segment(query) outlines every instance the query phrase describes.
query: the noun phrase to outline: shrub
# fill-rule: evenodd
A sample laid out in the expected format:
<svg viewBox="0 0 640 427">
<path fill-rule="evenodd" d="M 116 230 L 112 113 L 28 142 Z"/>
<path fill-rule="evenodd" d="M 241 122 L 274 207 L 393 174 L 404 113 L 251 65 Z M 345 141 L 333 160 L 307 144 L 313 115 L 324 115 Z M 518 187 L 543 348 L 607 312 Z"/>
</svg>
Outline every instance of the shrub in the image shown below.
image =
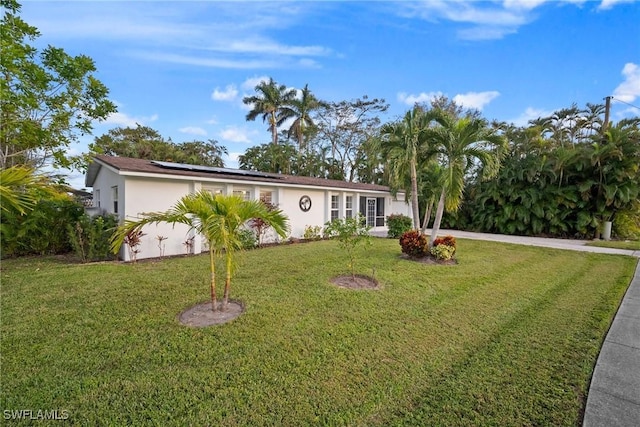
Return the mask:
<svg viewBox="0 0 640 427">
<path fill-rule="evenodd" d="M 433 246 L 445 245 L 453 247 L 454 249 L 457 247 L 455 238 L 450 235 L 448 235 L 443 237 L 439 237 L 434 240 Z"/>
<path fill-rule="evenodd" d="M 251 249 L 255 248 L 258 244 L 258 239 L 256 233 L 251 229 L 246 228 L 239 231 L 238 235 L 239 241 L 240 239 L 242 249 Z"/>
<path fill-rule="evenodd" d="M 393 214 L 388 216 L 387 217 L 388 234 L 387 237 L 390 238 L 399 238 L 406 232 L 412 230 L 413 222 L 411 218 L 405 215 L 399 214 Z"/>
<path fill-rule="evenodd" d="M 613 230 L 616 237 L 621 239 L 640 240 L 640 202 L 636 202 L 630 209 L 616 213 L 613 223 Z"/>
<path fill-rule="evenodd" d="M 92 218 L 85 214 L 76 222 L 74 226 L 68 225 L 67 228 L 71 245 L 75 252 L 82 262 L 106 260 L 115 258 L 110 249 L 110 242 L 111 234 L 118 224 L 118 218 L 114 215 L 97 216 Z"/>
<path fill-rule="evenodd" d="M 355 269 L 354 265 L 355 259 L 355 250 L 357 246 L 361 244 L 366 245 L 371 245 L 370 227 L 363 223 L 362 219 L 359 214 L 356 218 L 336 219 L 325 224 L 325 234 L 338 240 L 340 247 L 346 251 L 349 258 L 349 265 L 352 275 L 355 279 Z"/>
<path fill-rule="evenodd" d="M 403 233 L 399 240 L 402 252 L 410 256 L 415 257 L 425 257 L 428 253 L 428 240 L 427 236 L 418 231 L 414 230 L 410 230 L 410 231 Z"/>
<path fill-rule="evenodd" d="M 249 225 L 255 232 L 256 237 L 257 241 L 257 245 L 260 246 L 263 244 L 264 237 L 266 233 L 271 227 L 269 223 L 262 218 L 254 218 L 249 221 Z M 274 205 L 265 201 L 260 202 L 264 204 L 268 211 L 273 211 L 278 208 Z"/>
<path fill-rule="evenodd" d="M 451 246 L 442 244 L 435 246 L 435 245 L 431 248 L 430 252 L 436 259 L 441 260 L 448 260 L 452 259 L 455 253 L 456 249 Z"/>
<path fill-rule="evenodd" d="M 452 259 L 456 251 L 456 239 L 452 236 L 448 235 L 448 236 L 437 238 L 434 240 L 432 248 L 431 247 L 430 252 L 437 260 L 448 260 Z"/>
<path fill-rule="evenodd" d="M 129 254 L 129 260 L 135 263 L 137 260 L 137 254 L 141 252 L 141 249 L 137 248 L 142 244 L 142 237 L 147 234 L 141 231 L 143 230 L 131 230 L 125 235 L 124 242 L 127 246 Z"/>
<path fill-rule="evenodd" d="M 322 227 L 318 226 L 314 226 L 306 225 L 304 231 L 303 238 L 309 240 L 320 240 L 322 236 L 321 231 L 322 231 Z"/>
<path fill-rule="evenodd" d="M 47 198 L 43 195 L 33 208 L 25 215 L 11 211 L 2 211 L 0 229 L 1 233 L 2 258 L 36 254 L 41 255 L 62 254 L 72 251 L 67 225 L 75 223 L 83 215 L 84 209 L 82 205 L 65 195 L 57 195 L 52 198 Z"/>
</svg>

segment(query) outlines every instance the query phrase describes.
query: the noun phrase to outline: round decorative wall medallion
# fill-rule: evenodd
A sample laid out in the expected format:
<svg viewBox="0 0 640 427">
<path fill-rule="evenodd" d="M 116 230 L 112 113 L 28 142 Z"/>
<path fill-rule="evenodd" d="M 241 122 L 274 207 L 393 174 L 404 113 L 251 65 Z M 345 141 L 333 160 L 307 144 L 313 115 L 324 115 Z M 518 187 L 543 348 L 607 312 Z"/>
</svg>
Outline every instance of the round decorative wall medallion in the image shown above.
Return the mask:
<svg viewBox="0 0 640 427">
<path fill-rule="evenodd" d="M 306 195 L 304 195 L 300 198 L 299 202 L 299 206 L 302 211 L 305 212 L 309 211 L 311 207 L 312 203 L 310 197 Z"/>
</svg>

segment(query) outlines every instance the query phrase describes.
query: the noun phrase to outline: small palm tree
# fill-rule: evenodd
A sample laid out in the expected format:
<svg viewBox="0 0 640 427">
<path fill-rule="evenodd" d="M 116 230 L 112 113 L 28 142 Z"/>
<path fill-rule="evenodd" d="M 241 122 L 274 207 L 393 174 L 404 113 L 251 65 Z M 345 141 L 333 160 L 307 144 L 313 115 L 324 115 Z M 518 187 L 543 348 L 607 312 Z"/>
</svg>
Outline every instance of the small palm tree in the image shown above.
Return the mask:
<svg viewBox="0 0 640 427">
<path fill-rule="evenodd" d="M 428 140 L 424 137 L 434 114 L 425 112 L 418 106 L 407 112 L 401 121 L 384 125 L 381 129 L 381 133 L 384 139 L 382 143 L 382 150 L 383 156 L 390 166 L 390 181 L 394 187 L 402 186 L 407 176 L 410 176 L 410 192 L 413 220 L 413 229 L 420 230 L 418 176 L 419 162 L 426 162 L 430 159 L 427 154 Z"/>
<path fill-rule="evenodd" d="M 210 292 L 213 312 L 217 310 L 215 258 L 224 252 L 225 258 L 226 276 L 222 308 L 223 312 L 227 307 L 232 274 L 235 263 L 235 254 L 242 246 L 239 234 L 245 223 L 254 218 L 260 218 L 271 227 L 280 237 L 285 237 L 288 231 L 288 219 L 280 209 L 269 210 L 261 201 L 247 201 L 237 196 L 214 195 L 207 191 L 201 191 L 183 197 L 171 208 L 165 212 L 143 214 L 143 218 L 137 221 L 127 221 L 117 229 L 112 239 L 112 250 L 117 253 L 128 233 L 141 230 L 145 225 L 163 222 L 171 224 L 181 223 L 188 226 L 207 240 L 209 248 L 210 264 Z"/>
<path fill-rule="evenodd" d="M 247 105 L 251 105 L 252 109 L 246 116 L 246 121 L 254 121 L 257 117 L 261 115 L 264 122 L 269 122 L 269 130 L 272 132 L 272 144 L 278 144 L 278 127 L 288 118 L 294 116 L 293 112 L 288 106 L 293 99 L 295 99 L 296 93 L 295 89 L 289 89 L 284 85 L 278 85 L 271 77 L 268 82 L 261 81 L 255 88 L 257 95 L 249 96 L 243 98 L 243 103 Z"/>
<path fill-rule="evenodd" d="M 442 217 L 445 207 L 449 210 L 454 211 L 458 209 L 462 200 L 465 178 L 470 171 L 479 164 L 482 168 L 483 178 L 487 179 L 496 175 L 499 169 L 501 157 L 507 144 L 507 140 L 494 129 L 489 128 L 484 120 L 472 117 L 457 118 L 442 112 L 434 117 L 438 125 L 429 129 L 427 137 L 430 141 L 433 152 L 442 165 L 442 185 L 431 235 L 429 245 L 432 246 L 439 230 Z"/>
</svg>

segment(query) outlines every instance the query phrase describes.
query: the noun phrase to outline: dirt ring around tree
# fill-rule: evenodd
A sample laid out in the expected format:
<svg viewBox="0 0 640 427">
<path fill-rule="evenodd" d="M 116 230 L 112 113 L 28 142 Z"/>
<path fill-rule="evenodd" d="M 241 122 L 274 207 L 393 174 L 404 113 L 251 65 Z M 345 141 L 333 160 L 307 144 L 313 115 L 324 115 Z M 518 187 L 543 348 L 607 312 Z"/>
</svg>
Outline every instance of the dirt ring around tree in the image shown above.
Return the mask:
<svg viewBox="0 0 640 427">
<path fill-rule="evenodd" d="M 229 300 L 226 310 L 222 311 L 220 301 L 217 305 L 218 309 L 215 313 L 212 309 L 212 305 L 211 301 L 200 303 L 188 308 L 178 315 L 178 321 L 182 324 L 186 326 L 198 328 L 227 323 L 240 316 L 244 311 L 244 305 L 239 301 L 233 300 Z"/>
<path fill-rule="evenodd" d="M 355 277 L 351 275 L 343 275 L 332 278 L 330 282 L 339 287 L 348 289 L 359 290 L 374 290 L 381 289 L 377 280 L 369 276 L 363 275 L 355 275 Z"/>
</svg>

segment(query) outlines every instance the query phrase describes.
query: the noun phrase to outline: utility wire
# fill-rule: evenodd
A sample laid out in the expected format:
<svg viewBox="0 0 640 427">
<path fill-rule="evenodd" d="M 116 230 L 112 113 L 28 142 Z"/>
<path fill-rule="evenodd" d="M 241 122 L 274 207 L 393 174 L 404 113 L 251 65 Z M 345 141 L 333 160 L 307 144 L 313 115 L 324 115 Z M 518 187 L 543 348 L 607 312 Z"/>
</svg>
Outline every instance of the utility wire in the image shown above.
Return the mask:
<svg viewBox="0 0 640 427">
<path fill-rule="evenodd" d="M 614 101 L 622 103 L 630 106 L 639 110 L 640 110 L 640 107 L 634 105 L 629 103 L 613 97 L 611 97 Z"/>
</svg>

